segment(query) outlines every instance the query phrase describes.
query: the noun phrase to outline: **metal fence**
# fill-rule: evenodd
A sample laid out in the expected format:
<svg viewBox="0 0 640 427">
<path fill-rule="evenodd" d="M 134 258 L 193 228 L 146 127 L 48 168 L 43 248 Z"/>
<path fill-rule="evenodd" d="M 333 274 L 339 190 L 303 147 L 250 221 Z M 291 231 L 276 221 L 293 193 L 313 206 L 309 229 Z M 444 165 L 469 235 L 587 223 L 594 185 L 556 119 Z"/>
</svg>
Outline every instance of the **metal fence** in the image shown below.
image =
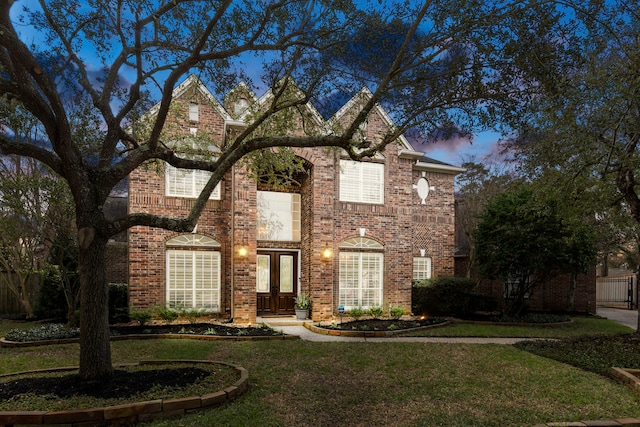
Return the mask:
<svg viewBox="0 0 640 427">
<path fill-rule="evenodd" d="M 596 280 L 596 300 L 598 305 L 622 308 L 633 309 L 637 307 L 637 283 L 634 275 L 624 275 L 626 276 L 604 277 L 598 277 Z"/>
</svg>

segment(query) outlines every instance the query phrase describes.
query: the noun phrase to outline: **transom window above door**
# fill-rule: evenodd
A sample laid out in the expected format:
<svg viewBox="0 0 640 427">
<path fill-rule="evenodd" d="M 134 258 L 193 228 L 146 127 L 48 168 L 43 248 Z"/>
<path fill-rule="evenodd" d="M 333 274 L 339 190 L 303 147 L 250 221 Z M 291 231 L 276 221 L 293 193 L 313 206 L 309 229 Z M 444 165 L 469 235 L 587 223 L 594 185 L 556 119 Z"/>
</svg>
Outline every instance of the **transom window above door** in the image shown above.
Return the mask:
<svg viewBox="0 0 640 427">
<path fill-rule="evenodd" d="M 257 236 L 258 240 L 284 241 L 300 241 L 301 237 L 301 199 L 300 194 L 294 193 L 289 193 L 265 191 L 257 191 Z"/>
</svg>

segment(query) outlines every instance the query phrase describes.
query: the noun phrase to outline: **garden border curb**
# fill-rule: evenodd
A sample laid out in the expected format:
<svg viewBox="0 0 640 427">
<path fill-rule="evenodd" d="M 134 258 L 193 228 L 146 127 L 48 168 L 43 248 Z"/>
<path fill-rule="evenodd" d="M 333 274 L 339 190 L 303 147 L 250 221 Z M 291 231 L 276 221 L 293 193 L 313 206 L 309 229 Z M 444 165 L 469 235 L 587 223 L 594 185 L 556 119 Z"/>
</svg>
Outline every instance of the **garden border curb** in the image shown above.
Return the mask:
<svg viewBox="0 0 640 427">
<path fill-rule="evenodd" d="M 248 378 L 248 371 L 244 367 L 223 362 L 203 360 L 182 360 L 146 360 L 135 363 L 121 364 L 115 366 L 133 366 L 171 364 L 213 364 L 229 366 L 236 370 L 240 375 L 239 379 L 229 386 L 221 390 L 203 395 L 168 399 L 161 399 L 124 404 L 98 408 L 90 408 L 78 410 L 52 411 L 6 411 L 0 412 L 0 426 L 14 427 L 40 425 L 95 426 L 107 426 L 115 424 L 132 423 L 140 422 L 180 415 L 209 408 L 232 401 L 247 391 L 249 387 Z M 21 372 L 1 375 L 0 379 L 24 374 L 77 370 L 79 367 L 62 367 Z"/>
<path fill-rule="evenodd" d="M 355 331 L 335 329 L 328 329 L 316 326 L 315 324 L 305 322 L 303 326 L 312 332 L 323 335 L 350 337 L 363 338 L 376 338 L 391 337 L 405 333 L 445 326 L 452 322 L 448 320 L 444 322 L 436 324 L 417 327 L 416 328 L 380 331 Z"/>
</svg>

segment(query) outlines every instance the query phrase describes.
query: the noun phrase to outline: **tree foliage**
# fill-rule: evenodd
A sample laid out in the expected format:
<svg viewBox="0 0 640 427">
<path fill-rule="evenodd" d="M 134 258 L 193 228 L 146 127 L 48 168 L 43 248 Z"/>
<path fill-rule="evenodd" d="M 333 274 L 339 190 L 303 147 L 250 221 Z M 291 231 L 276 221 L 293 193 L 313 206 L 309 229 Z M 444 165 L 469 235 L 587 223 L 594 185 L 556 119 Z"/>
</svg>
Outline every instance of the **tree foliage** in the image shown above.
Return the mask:
<svg viewBox="0 0 640 427">
<path fill-rule="evenodd" d="M 512 188 L 522 181 L 520 177 L 510 171 L 505 163 L 491 163 L 487 161 L 480 163 L 471 158 L 461 164 L 466 171 L 456 177 L 458 189 L 456 196 L 456 227 L 458 234 L 458 252 L 467 256 L 466 276 L 470 277 L 476 263 L 476 257 L 474 237 L 474 232 L 477 227 L 480 216 L 484 211 L 489 201 Z"/>
<path fill-rule="evenodd" d="M 568 2 L 567 12 L 575 29 L 570 40 L 570 45 L 554 51 L 562 60 L 555 64 L 542 58 L 538 69 L 529 71 L 531 75 L 547 74 L 550 82 L 542 87 L 539 96 L 525 108 L 519 118 L 511 124 L 519 132 L 511 143 L 524 170 L 529 176 L 553 175 L 554 179 L 549 181 L 550 186 L 575 189 L 571 195 L 582 200 L 582 205 L 591 204 L 602 218 L 609 221 L 607 225 L 618 229 L 615 234 L 637 234 L 623 232 L 630 227 L 624 219 L 625 215 L 640 225 L 640 96 L 640 81 L 636 70 L 640 69 L 639 41 L 637 36 L 640 25 L 640 7 L 636 2 L 619 0 L 610 2 Z"/>
<path fill-rule="evenodd" d="M 480 273 L 486 278 L 499 280 L 505 283 L 506 315 L 513 316 L 522 314 L 526 307 L 526 298 L 531 295 L 536 287 L 550 278 L 562 273 L 576 274 L 585 273 L 595 257 L 592 228 L 580 222 L 573 221 L 562 214 L 564 204 L 559 200 L 540 199 L 527 184 L 515 190 L 500 194 L 491 201 L 482 216 L 475 233 L 476 250 Z"/>
</svg>

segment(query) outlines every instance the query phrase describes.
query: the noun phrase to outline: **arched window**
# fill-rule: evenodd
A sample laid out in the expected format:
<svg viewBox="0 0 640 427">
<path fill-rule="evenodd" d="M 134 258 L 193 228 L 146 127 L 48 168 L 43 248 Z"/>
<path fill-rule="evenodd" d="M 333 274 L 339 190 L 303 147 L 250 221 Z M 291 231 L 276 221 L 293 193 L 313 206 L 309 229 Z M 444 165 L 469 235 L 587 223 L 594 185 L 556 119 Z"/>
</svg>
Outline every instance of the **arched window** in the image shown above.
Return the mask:
<svg viewBox="0 0 640 427">
<path fill-rule="evenodd" d="M 166 282 L 167 292 L 166 302 L 168 307 L 183 307 L 189 309 L 199 309 L 211 312 L 220 312 L 221 278 L 221 262 L 220 243 L 215 240 L 205 236 L 196 234 L 184 234 L 171 239 L 166 242 Z"/>
<path fill-rule="evenodd" d="M 344 240 L 340 243 L 339 266 L 339 305 L 343 305 L 347 309 L 360 307 L 365 308 L 382 306 L 383 296 L 383 270 L 384 262 L 383 245 L 375 240 L 364 237 L 357 237 Z"/>
<path fill-rule="evenodd" d="M 343 240 L 339 246 L 342 249 L 360 248 L 363 249 L 372 249 L 383 250 L 383 245 L 377 241 L 370 238 L 364 237 L 356 237 Z"/>
</svg>

